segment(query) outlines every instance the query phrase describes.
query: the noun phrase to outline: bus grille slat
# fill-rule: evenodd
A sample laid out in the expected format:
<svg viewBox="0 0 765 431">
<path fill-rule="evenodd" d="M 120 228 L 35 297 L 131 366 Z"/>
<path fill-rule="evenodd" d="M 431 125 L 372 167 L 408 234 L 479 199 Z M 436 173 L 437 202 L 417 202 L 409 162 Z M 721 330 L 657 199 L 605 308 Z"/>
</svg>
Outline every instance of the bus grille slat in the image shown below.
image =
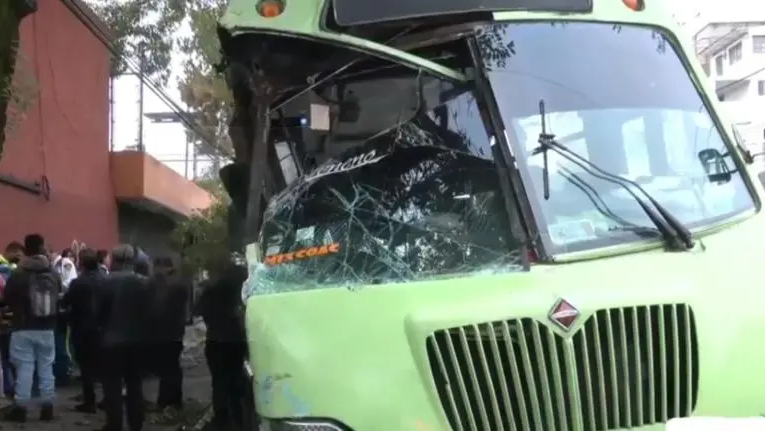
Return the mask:
<svg viewBox="0 0 765 431">
<path fill-rule="evenodd" d="M 698 350 L 694 317 L 689 305 L 671 304 L 598 310 L 570 337 L 561 336 L 549 326 L 530 318 L 479 323 L 436 331 L 428 337 L 426 346 L 434 382 L 445 415 L 452 429 L 458 431 L 566 431 L 570 430 L 599 431 L 643 426 L 665 422 L 670 418 L 689 416 L 695 407 L 698 387 Z"/>
</svg>

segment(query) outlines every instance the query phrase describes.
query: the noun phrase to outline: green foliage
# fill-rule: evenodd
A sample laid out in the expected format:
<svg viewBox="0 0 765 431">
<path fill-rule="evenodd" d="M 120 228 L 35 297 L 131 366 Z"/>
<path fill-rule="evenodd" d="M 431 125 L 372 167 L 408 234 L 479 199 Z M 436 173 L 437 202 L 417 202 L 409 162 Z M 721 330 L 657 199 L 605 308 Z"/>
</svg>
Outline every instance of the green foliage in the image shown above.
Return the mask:
<svg viewBox="0 0 765 431">
<path fill-rule="evenodd" d="M 19 21 L 14 11 L 10 1 L 0 2 L 0 154 L 1 156 L 6 134 L 5 131 L 8 118 L 6 112 L 12 90 L 12 83 L 16 60 L 16 56 L 19 38 L 19 32 L 18 27 Z"/>
<path fill-rule="evenodd" d="M 188 53 L 183 62 L 183 72 L 178 84 L 182 100 L 190 109 L 205 135 L 211 137 L 230 155 L 232 147 L 228 134 L 228 125 L 233 112 L 233 100 L 224 75 L 216 70 L 216 66 L 221 62 L 221 53 L 217 30 L 217 21 L 228 2 L 224 0 L 191 0 L 186 5 L 191 31 L 191 35 L 178 40 L 182 51 Z"/>
<path fill-rule="evenodd" d="M 204 135 L 217 139 L 225 147 L 228 141 L 227 126 L 232 106 L 230 93 L 223 77 L 215 71 L 214 65 L 220 61 L 220 48 L 216 30 L 217 20 L 228 0 L 85 0 L 105 22 L 115 35 L 113 73 L 120 74 L 130 71 L 123 58 L 131 59 L 134 64 L 143 56 L 145 74 L 165 85 L 170 77 L 172 54 L 183 54 L 183 70 L 179 84 L 183 102 L 187 105 Z M 179 222 L 171 236 L 171 242 L 182 255 L 186 269 L 195 273 L 209 269 L 220 260 L 228 257 L 229 247 L 227 222 L 229 200 L 217 177 L 217 172 L 211 172 L 197 183 L 217 198 L 209 208 L 197 212 L 187 219 Z M 192 30 L 190 36 L 178 37 L 178 29 L 187 22 Z"/>
<path fill-rule="evenodd" d="M 2 156 L 4 144 L 20 124 L 37 99 L 39 92 L 39 86 L 33 70 L 27 59 L 19 50 L 19 18 L 10 1 L 0 2 L 0 156 Z"/>
<path fill-rule="evenodd" d="M 205 178 L 198 181 L 198 185 L 212 194 L 215 199 L 212 205 L 191 215 L 188 219 L 180 221 L 171 235 L 171 244 L 182 255 L 184 268 L 188 273 L 197 274 L 203 270 L 212 271 L 217 264 L 223 259 L 228 259 L 229 253 L 228 226 L 227 228 L 229 200 L 219 180 L 212 178 Z"/>
<path fill-rule="evenodd" d="M 172 55 L 176 45 L 174 36 L 186 16 L 186 0 L 85 0 L 88 4 L 108 25 L 114 35 L 112 72 L 115 76 L 130 71 L 124 59 L 130 59 L 136 64 L 144 57 L 144 73 L 165 85 L 170 75 Z"/>
<path fill-rule="evenodd" d="M 6 105 L 4 136 L 6 140 L 14 133 L 26 117 L 26 114 L 31 110 L 38 98 L 39 94 L 39 84 L 37 80 L 31 64 L 26 56 L 19 52 L 16 55 L 16 66 L 13 76 L 7 77 L 0 77 L 3 81 L 0 85 L 0 97 Z M 3 141 L 0 141 L 0 155 L 2 155 Z"/>
</svg>

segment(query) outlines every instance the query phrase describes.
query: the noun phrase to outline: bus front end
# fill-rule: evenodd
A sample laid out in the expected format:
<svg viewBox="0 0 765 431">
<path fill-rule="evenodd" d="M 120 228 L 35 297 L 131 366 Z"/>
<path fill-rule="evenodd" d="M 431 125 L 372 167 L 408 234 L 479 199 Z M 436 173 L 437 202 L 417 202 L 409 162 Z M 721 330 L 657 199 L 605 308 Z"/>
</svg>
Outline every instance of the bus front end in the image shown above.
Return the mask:
<svg viewBox="0 0 765 431">
<path fill-rule="evenodd" d="M 651 1 L 586 0 L 531 2 L 519 0 L 420 2 L 392 0 L 376 6 L 347 1 L 264 2 L 278 7 L 252 6 L 252 1 L 232 0 L 220 26 L 240 120 L 256 113 L 238 135 L 236 170 L 247 173 L 224 178 L 244 233 L 249 277 L 243 289 L 254 394 L 261 430 L 382 431 L 556 431 L 664 430 L 671 419 L 695 416 L 758 417 L 765 415 L 765 395 L 759 387 L 765 350 L 758 341 L 765 326 L 759 280 L 765 218 L 760 210 L 763 190 L 748 170 L 752 160 L 721 113 L 691 49 L 679 38 L 672 20 Z M 262 208 L 252 186 L 279 181 L 256 176 L 274 156 L 280 163 L 283 187 L 271 191 Z"/>
</svg>

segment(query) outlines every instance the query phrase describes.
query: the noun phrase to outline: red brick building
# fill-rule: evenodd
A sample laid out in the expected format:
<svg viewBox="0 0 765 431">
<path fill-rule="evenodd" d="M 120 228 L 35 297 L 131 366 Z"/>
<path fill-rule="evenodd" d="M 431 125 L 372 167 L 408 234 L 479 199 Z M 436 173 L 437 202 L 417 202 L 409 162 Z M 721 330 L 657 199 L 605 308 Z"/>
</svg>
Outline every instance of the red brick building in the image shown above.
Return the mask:
<svg viewBox="0 0 765 431">
<path fill-rule="evenodd" d="M 110 104 L 109 99 L 110 57 L 108 30 L 80 0 L 41 0 L 37 12 L 24 19 L 21 30 L 21 44 L 16 73 L 33 78 L 37 88 L 34 100 L 6 143 L 0 164 L 0 246 L 11 240 L 20 240 L 26 233 L 38 232 L 44 235 L 54 249 L 60 250 L 76 239 L 96 247 L 110 247 L 120 241 L 120 225 L 129 222 L 133 226 L 156 224 L 156 217 L 165 218 L 171 227 L 173 217 L 188 214 L 192 208 L 209 204 L 209 195 L 145 154 L 109 153 Z M 120 213 L 129 213 L 132 220 L 119 220 Z M 172 194 L 167 188 L 173 183 Z"/>
</svg>

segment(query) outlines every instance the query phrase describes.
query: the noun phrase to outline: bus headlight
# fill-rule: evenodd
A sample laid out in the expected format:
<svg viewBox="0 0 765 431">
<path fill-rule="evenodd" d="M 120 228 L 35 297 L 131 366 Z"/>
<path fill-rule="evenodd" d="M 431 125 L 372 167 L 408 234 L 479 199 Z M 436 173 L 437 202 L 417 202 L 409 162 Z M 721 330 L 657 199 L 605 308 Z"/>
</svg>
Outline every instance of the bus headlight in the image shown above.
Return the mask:
<svg viewBox="0 0 765 431">
<path fill-rule="evenodd" d="M 351 431 L 350 429 L 338 423 L 324 419 L 273 419 L 261 418 L 259 431 Z"/>
</svg>

